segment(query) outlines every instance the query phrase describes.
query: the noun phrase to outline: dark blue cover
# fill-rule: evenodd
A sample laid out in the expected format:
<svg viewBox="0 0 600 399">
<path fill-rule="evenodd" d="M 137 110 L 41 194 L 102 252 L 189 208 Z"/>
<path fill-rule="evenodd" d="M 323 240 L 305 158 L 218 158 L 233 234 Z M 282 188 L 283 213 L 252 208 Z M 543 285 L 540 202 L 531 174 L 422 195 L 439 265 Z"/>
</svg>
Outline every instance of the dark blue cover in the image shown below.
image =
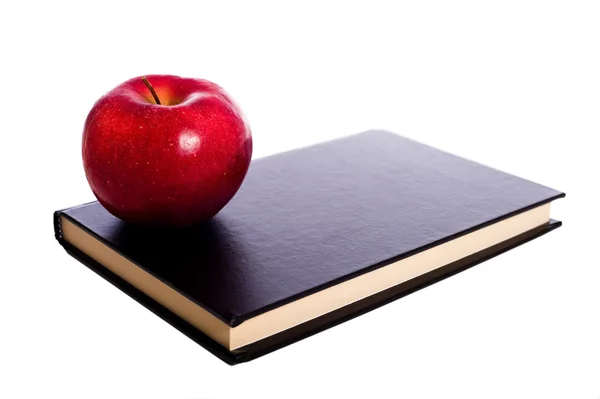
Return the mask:
<svg viewBox="0 0 600 399">
<path fill-rule="evenodd" d="M 563 193 L 435 149 L 388 132 L 372 131 L 254 161 L 239 193 L 214 219 L 200 226 L 184 230 L 157 230 L 127 225 L 111 215 L 96 202 L 69 209 L 62 212 L 138 265 L 175 288 L 224 321 L 234 326 L 249 318 L 283 304 L 521 212 L 563 196 Z"/>
</svg>

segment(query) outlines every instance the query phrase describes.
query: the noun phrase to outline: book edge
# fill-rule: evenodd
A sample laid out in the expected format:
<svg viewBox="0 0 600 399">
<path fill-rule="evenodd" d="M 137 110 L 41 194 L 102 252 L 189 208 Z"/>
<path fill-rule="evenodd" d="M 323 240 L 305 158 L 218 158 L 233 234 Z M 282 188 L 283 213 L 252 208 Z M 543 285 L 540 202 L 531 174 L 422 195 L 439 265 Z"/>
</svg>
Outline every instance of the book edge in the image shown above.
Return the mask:
<svg viewBox="0 0 600 399">
<path fill-rule="evenodd" d="M 360 270 L 345 275 L 287 298 L 243 315 L 239 315 L 235 317 L 233 327 L 237 326 L 245 321 L 279 307 L 315 293 L 373 271 L 430 249 L 437 246 L 453 240 L 504 220 L 548 203 L 552 202 L 557 199 L 565 197 L 564 193 L 560 192 L 554 196 L 525 207 L 520 209 L 454 234 L 407 252 L 366 267 Z"/>
<path fill-rule="evenodd" d="M 373 295 L 317 318 L 333 319 L 323 324 L 314 319 L 285 331 L 233 351 L 238 354 L 237 362 L 246 362 L 263 356 L 267 354 L 350 320 L 430 286 L 460 273 L 553 231 L 562 226 L 562 222 L 552 219 L 547 223 L 462 259 L 456 261 L 437 269 Z M 305 329 L 304 333 L 295 335 L 293 329 Z M 313 322 L 317 323 L 317 327 L 312 328 L 305 326 Z M 371 303 L 362 307 L 361 302 Z M 292 337 L 286 339 L 285 336 L 291 333 Z M 339 312 L 343 316 L 334 316 Z M 344 311 L 348 308 L 357 310 Z M 283 339 L 278 339 L 277 336 L 283 336 Z"/>
<path fill-rule="evenodd" d="M 203 309 L 230 327 L 233 327 L 232 323 L 235 319 L 235 317 L 231 316 L 226 317 L 214 311 L 208 307 L 200 303 L 185 292 L 179 289 L 167 280 L 160 278 L 142 265 L 137 262 L 108 243 L 106 240 L 66 213 L 70 208 L 69 209 L 57 211 L 54 212 L 54 221 L 55 237 L 62 246 L 68 245 L 69 247 L 76 248 L 76 247 L 64 239 L 62 235 L 62 230 L 60 220 L 61 217 L 65 217 L 71 222 L 96 239 L 108 248 L 129 261 L 139 268 L 147 273 L 157 280 L 169 287 L 199 307 Z M 77 252 L 84 253 L 77 248 Z M 83 204 L 85 205 L 89 205 L 93 203 Z M 78 206 L 72 209 L 80 208 Z"/>
<path fill-rule="evenodd" d="M 325 316 L 334 316 L 334 320 L 314 328 L 310 328 L 304 333 L 273 343 L 277 338 L 278 334 L 232 352 L 223 347 L 186 321 L 169 310 L 153 299 L 122 279 L 75 247 L 61 238 L 59 242 L 70 255 L 140 304 L 201 346 L 215 356 L 229 365 L 234 365 L 255 359 L 345 322 L 450 277 L 517 247 L 556 229 L 561 226 L 562 222 L 551 219 L 548 223 L 497 245 L 505 244 L 500 250 L 494 250 L 494 246 L 475 254 L 471 255 L 475 260 L 448 272 L 444 270 L 452 264 L 421 276 L 413 280 L 422 279 L 423 282 L 380 301 L 375 299 L 382 292 L 365 299 L 376 300 L 373 304 L 358 309 L 340 317 L 336 317 L 332 314 L 344 309 L 338 309 Z M 60 214 L 58 210 L 55 214 L 55 221 Z M 435 277 L 431 278 L 432 273 L 440 274 Z M 293 328 L 280 334 L 290 333 Z M 356 306 L 356 302 L 345 307 Z M 388 290 L 397 289 L 401 284 Z M 454 263 L 464 262 L 464 258 Z M 488 255 L 481 256 L 484 251 Z M 506 246 L 509 241 L 513 242 Z"/>
<path fill-rule="evenodd" d="M 328 288 L 368 273 L 442 244 L 519 214 L 564 197 L 565 193 L 559 193 L 554 196 L 477 225 L 410 251 L 385 260 L 329 281 L 278 301 L 243 315 L 229 314 L 222 314 L 199 302 L 184 292 L 180 290 L 170 282 L 159 277 L 143 266 L 110 244 L 106 240 L 89 229 L 66 212 L 72 209 L 76 209 L 96 203 L 92 202 L 54 212 L 54 220 L 55 238 L 64 246 L 65 241 L 62 237 L 60 222 L 60 217 L 64 216 L 103 244 L 177 292 L 195 304 L 211 314 L 232 328 L 240 325 L 245 321 L 279 307 Z"/>
</svg>

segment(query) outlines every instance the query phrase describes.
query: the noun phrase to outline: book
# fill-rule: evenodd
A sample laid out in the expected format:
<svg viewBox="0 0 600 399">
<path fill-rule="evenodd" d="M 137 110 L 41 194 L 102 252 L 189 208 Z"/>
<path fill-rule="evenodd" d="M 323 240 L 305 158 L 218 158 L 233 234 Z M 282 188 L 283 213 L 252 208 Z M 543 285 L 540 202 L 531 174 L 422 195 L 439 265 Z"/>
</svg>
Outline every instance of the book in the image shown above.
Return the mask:
<svg viewBox="0 0 600 399">
<path fill-rule="evenodd" d="M 220 213 L 206 223 L 190 228 L 175 230 L 134 226 L 118 220 L 96 202 L 54 212 L 55 237 L 71 255 L 230 365 L 248 361 L 340 323 L 459 272 L 557 228 L 562 224 L 550 218 L 550 204 L 564 193 L 384 131 L 371 131 L 253 161 L 240 191 Z M 377 329 L 385 326 L 373 326 L 373 338 Z"/>
</svg>

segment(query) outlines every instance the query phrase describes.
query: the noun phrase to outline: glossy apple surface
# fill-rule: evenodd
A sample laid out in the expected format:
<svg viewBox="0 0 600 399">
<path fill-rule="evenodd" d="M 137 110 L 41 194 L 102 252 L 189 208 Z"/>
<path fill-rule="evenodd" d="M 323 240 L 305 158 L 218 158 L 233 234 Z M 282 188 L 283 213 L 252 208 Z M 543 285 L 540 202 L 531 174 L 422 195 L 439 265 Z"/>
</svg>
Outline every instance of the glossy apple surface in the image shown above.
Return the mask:
<svg viewBox="0 0 600 399">
<path fill-rule="evenodd" d="M 250 164 L 252 149 L 251 131 L 240 109 L 220 87 L 210 81 L 166 75 L 146 75 L 147 79 L 156 92 L 161 104 L 156 103 L 152 93 L 141 77 L 131 79 L 118 86 L 97 101 L 86 119 L 83 135 L 82 152 L 86 177 L 98 201 L 112 214 L 125 221 L 137 224 L 161 226 L 190 226 L 209 219 L 221 210 L 235 194 L 241 185 Z"/>
</svg>

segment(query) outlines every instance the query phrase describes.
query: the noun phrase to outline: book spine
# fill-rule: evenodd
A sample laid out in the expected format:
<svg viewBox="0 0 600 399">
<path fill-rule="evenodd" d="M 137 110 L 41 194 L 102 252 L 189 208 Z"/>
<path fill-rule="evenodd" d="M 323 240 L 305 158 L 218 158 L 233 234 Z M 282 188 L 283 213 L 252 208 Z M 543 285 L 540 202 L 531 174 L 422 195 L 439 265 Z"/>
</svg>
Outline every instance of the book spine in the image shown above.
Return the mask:
<svg viewBox="0 0 600 399">
<path fill-rule="evenodd" d="M 55 237 L 59 242 L 62 246 L 64 241 L 63 238 L 61 222 L 61 213 L 60 211 L 56 211 L 53 215 L 53 221 L 54 227 Z"/>
</svg>

